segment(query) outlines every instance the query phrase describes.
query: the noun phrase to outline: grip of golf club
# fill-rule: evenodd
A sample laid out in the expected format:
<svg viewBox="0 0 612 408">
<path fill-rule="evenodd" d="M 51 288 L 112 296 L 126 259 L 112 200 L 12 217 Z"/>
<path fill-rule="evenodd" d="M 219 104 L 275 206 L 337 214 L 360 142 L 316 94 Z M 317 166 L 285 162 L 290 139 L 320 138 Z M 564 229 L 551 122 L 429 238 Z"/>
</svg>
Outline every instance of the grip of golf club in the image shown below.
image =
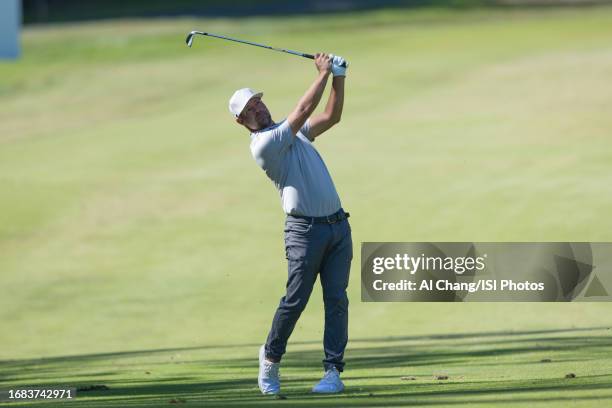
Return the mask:
<svg viewBox="0 0 612 408">
<path fill-rule="evenodd" d="M 303 57 L 311 59 L 315 59 L 315 56 L 311 54 L 307 54 L 306 53 L 302 54 Z M 344 62 L 340 65 L 345 68 L 347 67 L 347 66 L 346 62 Z"/>
</svg>

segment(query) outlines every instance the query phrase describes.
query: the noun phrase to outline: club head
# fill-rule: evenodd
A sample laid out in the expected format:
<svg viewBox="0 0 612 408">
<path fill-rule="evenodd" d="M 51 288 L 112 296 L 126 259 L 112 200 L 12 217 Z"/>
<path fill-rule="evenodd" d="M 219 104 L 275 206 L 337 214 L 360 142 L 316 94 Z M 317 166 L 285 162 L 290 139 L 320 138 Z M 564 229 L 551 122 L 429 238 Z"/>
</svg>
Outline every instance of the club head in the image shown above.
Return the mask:
<svg viewBox="0 0 612 408">
<path fill-rule="evenodd" d="M 208 35 L 208 33 L 199 31 L 192 31 L 187 35 L 186 39 L 186 43 L 188 47 L 191 47 L 193 43 L 193 38 L 196 34 L 203 35 Z"/>
<path fill-rule="evenodd" d="M 195 34 L 195 32 L 192 32 L 188 34 L 186 38 L 186 43 L 188 47 L 191 47 L 193 42 L 193 38 Z"/>
</svg>

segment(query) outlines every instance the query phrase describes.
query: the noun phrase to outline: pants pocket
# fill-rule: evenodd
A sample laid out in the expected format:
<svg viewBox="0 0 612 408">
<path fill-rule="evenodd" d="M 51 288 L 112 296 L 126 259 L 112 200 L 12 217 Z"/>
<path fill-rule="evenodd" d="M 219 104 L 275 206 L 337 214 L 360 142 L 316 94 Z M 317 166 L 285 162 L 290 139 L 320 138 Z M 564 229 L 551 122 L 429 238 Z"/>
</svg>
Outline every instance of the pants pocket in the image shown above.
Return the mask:
<svg viewBox="0 0 612 408">
<path fill-rule="evenodd" d="M 312 240 L 312 236 L 313 225 L 306 221 L 304 222 L 295 222 L 287 223 L 285 230 L 285 242 L 286 258 L 289 260 L 300 261 L 304 261 L 307 256 L 308 250 Z"/>
<path fill-rule="evenodd" d="M 285 228 L 285 232 L 286 234 L 290 233 L 302 235 L 306 235 L 312 231 L 313 224 L 307 221 L 301 222 L 297 222 L 294 221 L 286 223 Z"/>
<path fill-rule="evenodd" d="M 306 258 L 306 247 L 300 245 L 290 244 L 285 244 L 286 259 L 289 261 L 293 261 L 304 262 Z"/>
</svg>

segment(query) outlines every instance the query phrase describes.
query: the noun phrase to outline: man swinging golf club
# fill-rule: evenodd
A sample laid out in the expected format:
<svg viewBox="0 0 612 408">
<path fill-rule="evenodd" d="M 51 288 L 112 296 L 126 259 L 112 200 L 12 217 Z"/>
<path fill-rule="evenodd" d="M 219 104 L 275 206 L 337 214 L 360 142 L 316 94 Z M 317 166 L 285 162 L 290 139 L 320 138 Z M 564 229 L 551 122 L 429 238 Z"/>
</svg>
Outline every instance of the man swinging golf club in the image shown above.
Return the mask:
<svg viewBox="0 0 612 408">
<path fill-rule="evenodd" d="M 283 209 L 287 215 L 285 225 L 285 245 L 288 264 L 288 278 L 285 295 L 281 299 L 273 319 L 266 343 L 260 347 L 258 385 L 263 394 L 276 394 L 280 393 L 279 366 L 289 338 L 308 301 L 318 274 L 322 283 L 325 313 L 323 379 L 311 389 L 316 393 L 338 393 L 345 388 L 339 376 L 344 367 L 343 357 L 348 338 L 348 300 L 346 290 L 349 279 L 350 264 L 353 256 L 351 230 L 347 219 L 350 215 L 344 211 L 327 167 L 312 143 L 320 135 L 340 121 L 343 107 L 346 61 L 340 57 L 319 53 L 314 58 L 318 75 L 286 119 L 275 123 L 261 98 L 263 94 L 254 92 L 248 88 L 238 89 L 230 99 L 229 108 L 236 121 L 251 132 L 250 150 L 255 160 L 279 190 Z M 333 74 L 332 89 L 324 112 L 311 116 L 323 95 L 330 73 Z"/>
</svg>

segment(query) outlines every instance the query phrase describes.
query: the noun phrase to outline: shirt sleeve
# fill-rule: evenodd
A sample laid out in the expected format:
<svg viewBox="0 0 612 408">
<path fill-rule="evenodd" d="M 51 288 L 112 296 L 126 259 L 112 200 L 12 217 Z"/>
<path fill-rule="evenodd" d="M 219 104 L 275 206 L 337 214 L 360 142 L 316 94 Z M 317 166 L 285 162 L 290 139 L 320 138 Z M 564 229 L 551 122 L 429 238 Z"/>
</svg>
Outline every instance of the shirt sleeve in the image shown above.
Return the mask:
<svg viewBox="0 0 612 408">
<path fill-rule="evenodd" d="M 308 118 L 300 130 L 300 131 L 306 138 L 312 142 L 314 142 L 314 138 L 310 136 L 310 118 Z"/>
<path fill-rule="evenodd" d="M 253 156 L 264 161 L 271 161 L 276 159 L 288 149 L 293 142 L 295 136 L 292 131 L 287 119 L 278 126 L 270 130 L 258 133 L 257 136 L 257 140 L 253 147 Z"/>
</svg>

